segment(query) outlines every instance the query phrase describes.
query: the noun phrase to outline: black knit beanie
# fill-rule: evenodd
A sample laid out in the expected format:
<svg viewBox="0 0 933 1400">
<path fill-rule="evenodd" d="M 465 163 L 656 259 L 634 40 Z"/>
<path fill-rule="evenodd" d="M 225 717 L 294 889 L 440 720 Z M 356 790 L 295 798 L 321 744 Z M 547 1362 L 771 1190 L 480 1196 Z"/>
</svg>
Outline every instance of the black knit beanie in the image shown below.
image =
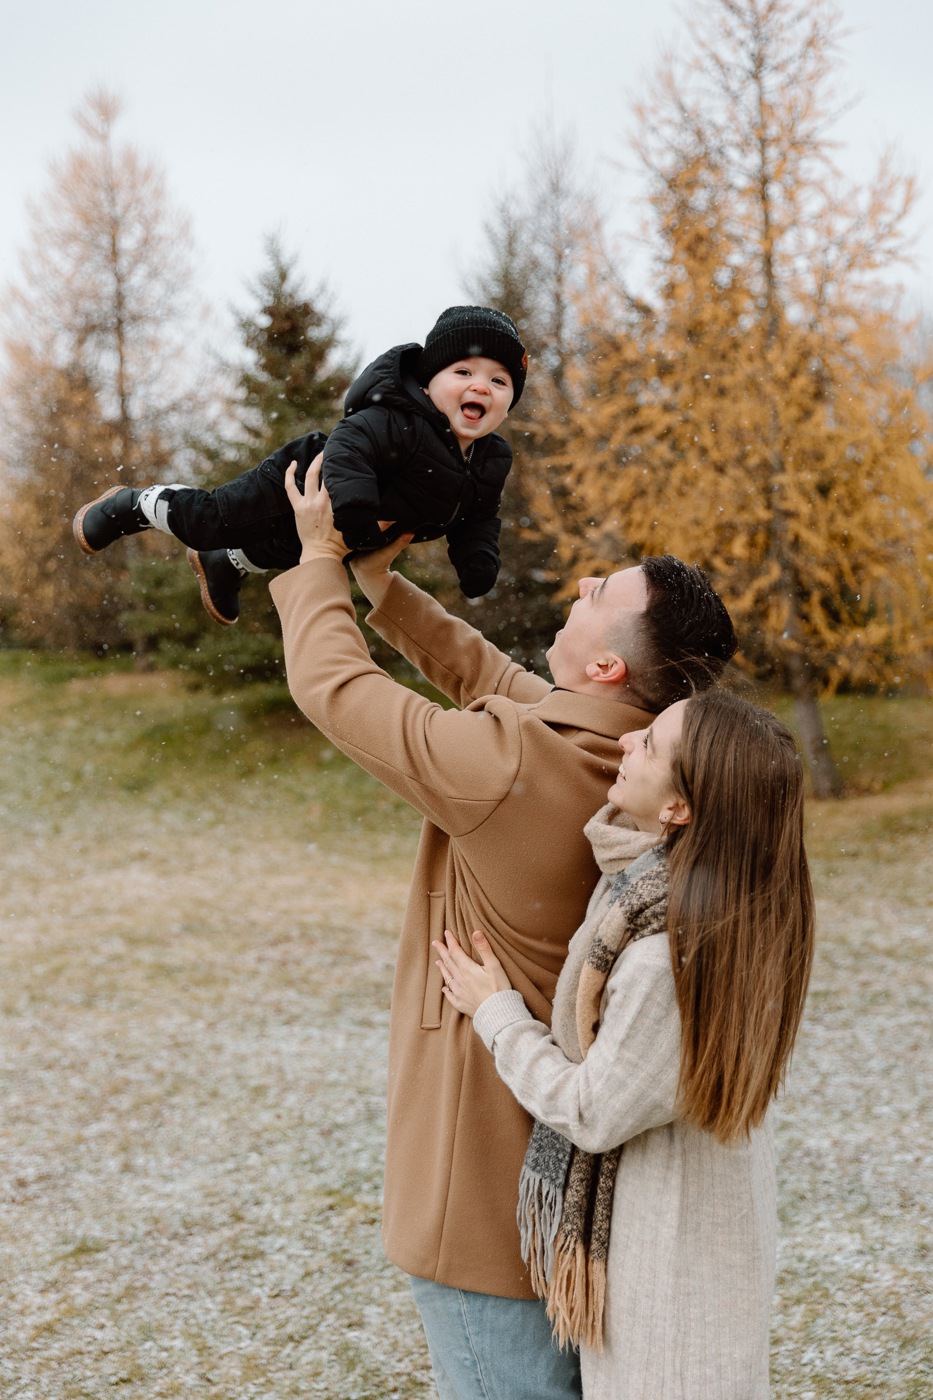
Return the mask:
<svg viewBox="0 0 933 1400">
<path fill-rule="evenodd" d="M 528 357 L 519 337 L 516 326 L 506 314 L 491 308 L 476 306 L 458 306 L 449 308 L 442 313 L 426 338 L 419 366 L 419 380 L 424 385 L 443 368 L 459 359 L 480 356 L 498 361 L 509 371 L 514 389 L 512 405 L 521 397 L 526 381 Z"/>
</svg>

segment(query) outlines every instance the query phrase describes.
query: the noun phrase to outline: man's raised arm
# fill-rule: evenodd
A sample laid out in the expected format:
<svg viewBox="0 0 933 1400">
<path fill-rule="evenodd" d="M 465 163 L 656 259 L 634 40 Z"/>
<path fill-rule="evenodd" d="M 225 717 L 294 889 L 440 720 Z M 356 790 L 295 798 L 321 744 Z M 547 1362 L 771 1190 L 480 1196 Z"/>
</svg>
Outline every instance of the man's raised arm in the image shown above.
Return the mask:
<svg viewBox="0 0 933 1400">
<path fill-rule="evenodd" d="M 358 583 L 373 608 L 366 621 L 435 687 L 462 708 L 485 695 L 500 694 L 522 703 L 537 703 L 553 689 L 548 682 L 520 666 L 486 640 L 474 627 L 450 614 L 421 589 L 388 567 L 411 538 L 405 535 L 386 549 L 356 557 L 350 563 Z"/>
<path fill-rule="evenodd" d="M 454 835 L 472 830 L 490 814 L 510 790 L 521 755 L 516 706 L 494 698 L 479 712 L 448 711 L 393 680 L 373 662 L 357 625 L 342 560 L 347 548 L 333 525 L 327 493 L 318 491 L 315 464 L 308 471 L 306 496 L 295 486 L 293 466 L 286 475 L 286 489 L 295 509 L 302 546 L 301 566 L 275 577 L 270 588 L 282 621 L 288 679 L 293 697 L 307 716 L 343 752 L 410 803 L 442 829 Z"/>
</svg>

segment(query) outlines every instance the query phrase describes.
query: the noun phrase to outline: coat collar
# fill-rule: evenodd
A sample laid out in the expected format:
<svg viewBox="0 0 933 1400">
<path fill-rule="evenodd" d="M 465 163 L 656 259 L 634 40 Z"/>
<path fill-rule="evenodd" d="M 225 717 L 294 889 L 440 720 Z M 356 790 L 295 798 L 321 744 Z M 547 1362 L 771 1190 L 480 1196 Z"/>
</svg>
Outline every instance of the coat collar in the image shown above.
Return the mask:
<svg viewBox="0 0 933 1400">
<path fill-rule="evenodd" d="M 616 741 L 621 734 L 648 726 L 656 716 L 652 713 L 627 703 L 555 687 L 539 701 L 527 707 L 548 724 L 561 725 L 588 730 Z"/>
</svg>

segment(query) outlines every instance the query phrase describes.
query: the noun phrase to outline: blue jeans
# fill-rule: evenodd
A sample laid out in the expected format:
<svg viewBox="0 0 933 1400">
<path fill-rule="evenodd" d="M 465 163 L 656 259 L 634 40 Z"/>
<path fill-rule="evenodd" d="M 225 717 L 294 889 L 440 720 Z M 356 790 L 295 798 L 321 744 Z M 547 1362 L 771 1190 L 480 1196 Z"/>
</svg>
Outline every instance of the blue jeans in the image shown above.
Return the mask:
<svg viewBox="0 0 933 1400">
<path fill-rule="evenodd" d="M 409 1279 L 422 1318 L 440 1400 L 582 1400 L 579 1356 L 574 1350 L 561 1351 L 553 1340 L 543 1301 L 506 1298 L 452 1288 L 415 1277 Z"/>
</svg>

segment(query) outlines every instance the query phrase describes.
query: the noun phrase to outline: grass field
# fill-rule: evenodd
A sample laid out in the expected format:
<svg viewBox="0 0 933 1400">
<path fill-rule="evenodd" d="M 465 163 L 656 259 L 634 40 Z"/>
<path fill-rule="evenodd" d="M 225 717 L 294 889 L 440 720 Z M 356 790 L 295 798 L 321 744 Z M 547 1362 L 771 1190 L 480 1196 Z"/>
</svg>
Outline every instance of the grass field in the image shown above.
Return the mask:
<svg viewBox="0 0 933 1400">
<path fill-rule="evenodd" d="M 419 1326 L 402 1277 L 383 1259 L 378 1232 L 386 1039 L 394 944 L 418 829 L 412 813 L 337 755 L 272 689 L 226 697 L 184 690 L 176 678 L 108 672 L 0 653 L 0 805 L 3 1187 L 0 1203 L 0 1395 L 13 1397 L 340 1397 L 430 1397 L 433 1393 Z M 810 807 L 810 842 L 820 906 L 820 946 L 808 1016 L 780 1117 L 782 1256 L 773 1332 L 774 1397 L 929 1399 L 933 1394 L 933 952 L 933 777 L 933 707 L 929 702 L 842 699 L 827 708 L 828 726 L 858 797 Z"/>
</svg>

